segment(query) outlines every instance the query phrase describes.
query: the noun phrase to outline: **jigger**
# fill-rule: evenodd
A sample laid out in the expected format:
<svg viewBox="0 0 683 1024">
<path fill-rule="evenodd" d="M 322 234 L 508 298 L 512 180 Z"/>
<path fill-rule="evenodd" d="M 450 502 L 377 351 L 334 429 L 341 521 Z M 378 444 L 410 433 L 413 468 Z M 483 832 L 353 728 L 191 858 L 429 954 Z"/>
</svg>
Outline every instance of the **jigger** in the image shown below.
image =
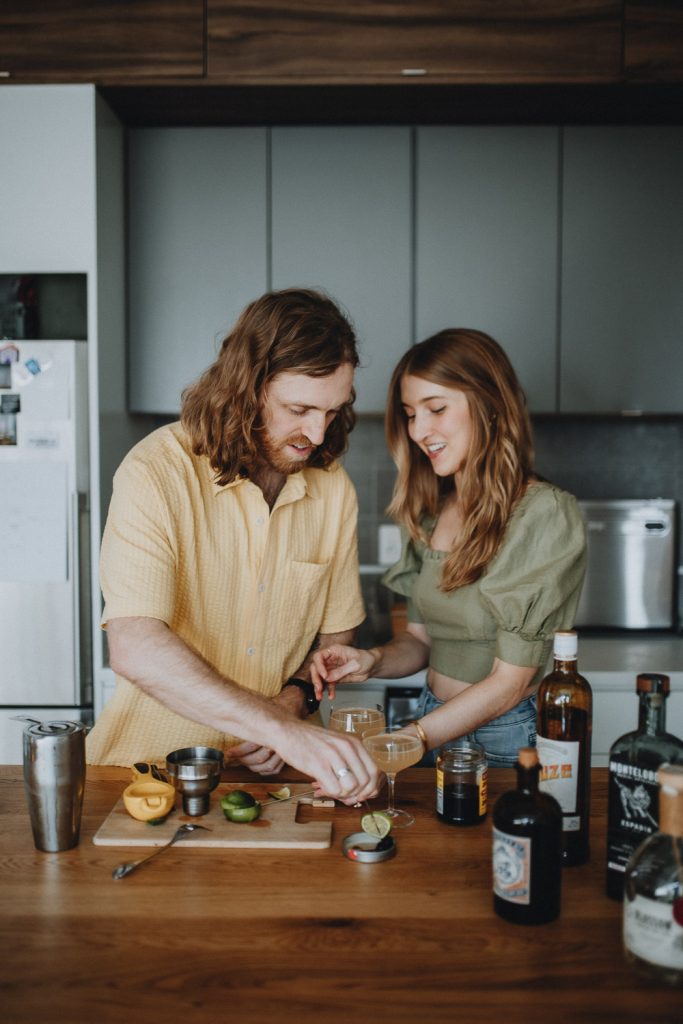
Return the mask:
<svg viewBox="0 0 683 1024">
<path fill-rule="evenodd" d="M 208 813 L 210 806 L 210 794 L 220 781 L 220 774 L 223 767 L 223 751 L 210 747 L 196 746 L 176 750 L 167 756 L 166 765 L 168 773 L 177 791 L 181 792 L 183 811 L 190 816 L 198 816 Z"/>
</svg>

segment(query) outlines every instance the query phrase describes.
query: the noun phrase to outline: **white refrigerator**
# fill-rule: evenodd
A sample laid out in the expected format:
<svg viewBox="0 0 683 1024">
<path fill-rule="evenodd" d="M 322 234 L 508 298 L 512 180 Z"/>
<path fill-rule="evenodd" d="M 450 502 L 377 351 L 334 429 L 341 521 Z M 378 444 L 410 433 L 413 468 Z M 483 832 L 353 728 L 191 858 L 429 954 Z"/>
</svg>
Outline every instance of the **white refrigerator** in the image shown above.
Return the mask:
<svg viewBox="0 0 683 1024">
<path fill-rule="evenodd" d="M 89 493 L 87 343 L 79 341 L 0 341 L 0 763 L 21 763 L 23 725 L 11 718 L 19 713 L 37 718 L 92 721 L 92 672 L 89 585 Z"/>
</svg>

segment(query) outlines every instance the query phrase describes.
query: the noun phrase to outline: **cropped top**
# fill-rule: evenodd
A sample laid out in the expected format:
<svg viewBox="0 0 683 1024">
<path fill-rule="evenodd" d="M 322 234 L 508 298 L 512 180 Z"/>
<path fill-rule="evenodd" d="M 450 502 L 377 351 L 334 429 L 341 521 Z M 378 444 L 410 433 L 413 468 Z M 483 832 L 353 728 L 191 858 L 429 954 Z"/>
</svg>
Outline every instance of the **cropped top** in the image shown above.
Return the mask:
<svg viewBox="0 0 683 1024">
<path fill-rule="evenodd" d="M 572 628 L 585 572 L 586 551 L 583 521 L 575 497 L 548 483 L 540 482 L 530 485 L 512 513 L 499 550 L 476 582 L 447 593 L 440 589 L 443 565 L 448 553 L 431 549 L 425 542 L 413 542 L 403 530 L 402 558 L 382 577 L 387 588 L 408 598 L 408 621 L 423 623 L 431 640 L 430 667 L 448 677 L 473 684 L 489 675 L 495 658 L 517 666 L 539 668 L 534 681 L 541 679 L 551 650 L 554 631 Z M 437 519 L 432 517 L 423 521 L 427 535 L 432 533 Z"/>
</svg>

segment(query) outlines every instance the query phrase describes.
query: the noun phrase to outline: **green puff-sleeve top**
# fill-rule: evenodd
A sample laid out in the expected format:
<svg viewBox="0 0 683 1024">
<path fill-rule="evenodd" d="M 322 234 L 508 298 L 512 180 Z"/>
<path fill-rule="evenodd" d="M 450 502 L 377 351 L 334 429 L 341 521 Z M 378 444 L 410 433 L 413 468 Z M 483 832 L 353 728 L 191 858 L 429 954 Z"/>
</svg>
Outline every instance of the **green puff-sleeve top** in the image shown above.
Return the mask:
<svg viewBox="0 0 683 1024">
<path fill-rule="evenodd" d="M 449 593 L 440 590 L 442 567 L 448 553 L 431 549 L 426 543 L 412 541 L 404 531 L 402 557 L 382 578 L 387 588 L 408 598 L 408 621 L 423 623 L 431 639 L 430 667 L 449 677 L 474 684 L 489 675 L 495 657 L 513 665 L 538 668 L 536 679 L 541 679 L 552 647 L 553 632 L 572 628 L 585 572 L 586 550 L 584 525 L 575 497 L 543 481 L 530 485 L 511 515 L 501 547 L 478 580 Z M 428 535 L 434 528 L 435 518 L 424 521 Z"/>
</svg>

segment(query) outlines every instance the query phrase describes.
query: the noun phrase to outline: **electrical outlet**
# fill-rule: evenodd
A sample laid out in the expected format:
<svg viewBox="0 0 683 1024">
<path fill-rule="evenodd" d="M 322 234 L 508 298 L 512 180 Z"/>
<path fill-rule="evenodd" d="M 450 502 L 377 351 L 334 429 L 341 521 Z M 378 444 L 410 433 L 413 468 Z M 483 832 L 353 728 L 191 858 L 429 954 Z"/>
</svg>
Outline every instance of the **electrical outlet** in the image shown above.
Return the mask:
<svg viewBox="0 0 683 1024">
<path fill-rule="evenodd" d="M 378 535 L 378 560 L 381 565 L 388 566 L 393 564 L 400 558 L 401 552 L 401 536 L 399 527 L 391 524 L 384 524 L 379 526 Z"/>
</svg>

